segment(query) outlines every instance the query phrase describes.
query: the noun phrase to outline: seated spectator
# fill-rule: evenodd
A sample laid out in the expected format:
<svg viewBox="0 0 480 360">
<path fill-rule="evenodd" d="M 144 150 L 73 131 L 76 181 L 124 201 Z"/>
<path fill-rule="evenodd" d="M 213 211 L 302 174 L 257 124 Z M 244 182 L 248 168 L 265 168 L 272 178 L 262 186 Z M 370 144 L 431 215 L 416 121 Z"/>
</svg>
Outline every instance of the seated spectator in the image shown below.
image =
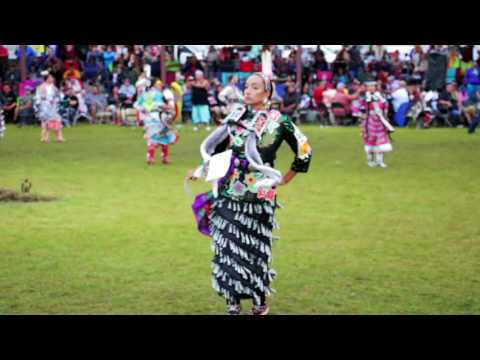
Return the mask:
<svg viewBox="0 0 480 360">
<path fill-rule="evenodd" d="M 477 100 L 476 94 L 480 91 L 480 67 L 477 61 L 473 67 L 469 69 L 468 69 L 464 78 L 464 84 L 466 85 L 467 91 L 469 97 L 472 102 L 476 102 Z"/>
<path fill-rule="evenodd" d="M 33 80 L 31 79 L 31 75 L 29 74 L 28 73 L 26 79 L 18 84 L 18 96 L 22 96 L 25 95 L 26 91 L 25 89 L 28 87 L 32 88 L 30 89 L 35 89 L 38 84 Z"/>
<path fill-rule="evenodd" d="M 234 62 L 230 54 L 230 52 L 221 52 L 225 54 L 219 58 L 217 62 L 217 70 L 221 73 L 232 73 L 235 71 L 235 67 Z M 191 76 L 189 75 L 188 75 L 185 71 L 185 76 Z M 187 68 L 184 69 L 187 70 Z"/>
<path fill-rule="evenodd" d="M 336 84 L 340 83 L 347 84 L 351 81 L 350 80 L 348 73 L 347 74 L 345 68 L 341 67 L 340 66 L 337 70 L 337 71 L 333 78 L 333 82 Z"/>
<path fill-rule="evenodd" d="M 410 83 L 409 82 L 408 89 L 410 106 L 406 116 L 409 121 L 411 120 L 417 124 L 417 127 L 421 127 L 423 121 L 422 116 L 425 110 L 424 108 L 424 104 L 421 91 L 417 85 L 418 84 Z"/>
<path fill-rule="evenodd" d="M 89 113 L 91 117 L 93 125 L 97 123 L 97 115 L 101 115 L 98 117 L 104 117 L 104 113 L 107 107 L 107 96 L 99 92 L 98 86 L 94 85 L 91 90 L 87 95 L 85 99 L 86 104 L 89 109 Z"/>
<path fill-rule="evenodd" d="M 66 80 L 66 86 L 72 89 L 73 93 L 77 98 L 78 102 L 78 107 L 79 117 L 84 117 L 89 120 L 88 110 L 85 101 L 86 92 L 84 88 L 83 82 L 79 81 L 77 78 L 72 75 Z"/>
<path fill-rule="evenodd" d="M 315 53 L 314 59 L 315 58 L 313 65 L 313 69 L 318 72 L 328 72 L 329 70 L 329 66 L 325 58 L 323 51 L 320 50 Z"/>
<path fill-rule="evenodd" d="M 323 80 L 321 81 L 317 81 L 317 85 L 313 93 L 313 99 L 317 108 L 321 108 L 323 104 L 323 94 L 324 92 L 327 88 L 327 82 Z"/>
<path fill-rule="evenodd" d="M 287 60 L 283 58 L 282 58 L 279 63 L 278 67 L 276 69 L 276 73 L 278 77 L 278 78 L 283 79 L 287 78 L 290 74 L 290 71 Z"/>
<path fill-rule="evenodd" d="M 296 90 L 296 86 L 291 84 L 287 86 L 287 91 L 283 99 L 283 101 L 281 105 L 281 112 L 291 118 L 294 122 L 296 121 L 295 116 L 294 116 L 297 109 L 300 101 L 300 97 Z"/>
<path fill-rule="evenodd" d="M 32 124 L 34 123 L 35 116 L 34 107 L 34 100 L 33 87 L 27 85 L 24 89 L 25 93 L 18 98 L 18 105 L 17 103 L 15 118 L 17 118 L 20 126 Z"/>
<path fill-rule="evenodd" d="M 77 52 L 75 48 L 75 45 L 64 45 L 60 47 L 60 52 L 59 56 L 63 61 L 74 60 L 77 58 Z"/>
<path fill-rule="evenodd" d="M 473 102 L 471 98 L 470 101 L 470 107 L 473 107 L 468 115 L 466 114 L 468 117 L 469 124 L 469 128 L 468 133 L 473 135 L 476 131 L 476 129 L 480 123 L 480 92 L 477 92 L 474 97 Z"/>
<path fill-rule="evenodd" d="M 71 63 L 67 64 L 65 64 L 67 68 L 63 75 L 63 79 L 65 79 L 65 80 L 70 78 L 73 77 L 78 80 L 82 79 L 81 78 L 81 74 L 79 70 L 75 68 L 73 64 Z"/>
<path fill-rule="evenodd" d="M 84 67 L 84 76 L 86 80 L 93 80 L 97 78 L 99 74 L 99 67 L 97 58 L 94 55 L 90 55 L 90 57 L 88 57 Z"/>
<path fill-rule="evenodd" d="M 237 104 L 241 103 L 243 100 L 243 95 L 241 90 L 239 89 L 238 84 L 239 80 L 237 76 L 229 76 L 229 84 L 220 92 L 218 96 L 219 100 L 227 106 L 227 112 L 233 111 L 233 107 Z"/>
<path fill-rule="evenodd" d="M 292 75 L 288 75 L 284 83 L 284 84 L 286 90 L 289 86 L 294 86 L 295 88 L 296 84 L 294 78 L 294 76 Z"/>
<path fill-rule="evenodd" d="M 460 96 L 455 83 L 449 83 L 443 91 L 439 93 L 438 104 L 439 116 L 437 116 L 437 119 L 441 119 L 446 125 L 450 125 L 454 126 L 460 123 L 460 118 L 462 107 Z"/>
<path fill-rule="evenodd" d="M 332 97 L 331 102 L 333 104 L 340 104 L 343 108 L 343 112 L 341 116 L 347 116 L 351 114 L 351 102 L 356 97 L 349 94 L 345 84 L 344 83 L 340 83 L 337 85 L 337 89 L 334 96 Z"/>
<path fill-rule="evenodd" d="M 244 55 L 246 56 L 243 56 L 240 62 L 240 69 L 239 67 L 240 72 L 252 73 L 254 70 L 254 62 L 248 55 Z"/>
<path fill-rule="evenodd" d="M 91 61 L 98 64 L 99 62 L 103 61 L 103 53 L 102 53 L 97 45 L 89 45 L 89 50 L 86 55 L 86 61 L 87 63 Z"/>
<path fill-rule="evenodd" d="M 61 93 L 60 112 L 61 117 L 62 115 L 62 120 L 66 125 L 68 127 L 72 125 L 76 125 L 79 117 L 78 115 L 79 101 L 77 97 L 74 93 L 74 91 L 71 87 L 65 86 L 62 95 Z"/>
<path fill-rule="evenodd" d="M 136 91 L 135 87 L 132 85 L 130 80 L 131 79 L 125 78 L 122 85 L 119 90 L 120 100 L 121 98 L 121 104 L 122 108 L 132 108 L 135 101 Z"/>
<path fill-rule="evenodd" d="M 312 123 L 318 121 L 318 111 L 315 110 L 314 102 L 312 96 L 310 95 L 309 88 L 308 84 L 305 84 L 303 89 L 298 108 L 299 116 L 299 120 L 302 122 L 307 122 Z"/>
<path fill-rule="evenodd" d="M 108 95 L 107 100 L 107 111 L 111 113 L 113 118 L 113 123 L 119 125 L 123 125 L 121 117 L 121 111 L 120 113 L 121 105 L 121 97 L 119 93 L 119 87 L 115 85 L 112 89 L 111 93 Z"/>
<path fill-rule="evenodd" d="M 339 69 L 343 69 L 343 73 L 347 73 L 349 68 L 350 63 L 351 61 L 350 54 L 345 46 L 344 45 L 340 51 L 339 51 L 333 64 L 333 71 L 338 74 L 339 73 Z"/>
<path fill-rule="evenodd" d="M 112 74 L 111 75 L 111 83 L 112 87 L 115 86 L 121 87 L 124 81 L 125 77 L 124 73 L 124 69 L 123 64 L 119 63 L 115 68 Z"/>
<path fill-rule="evenodd" d="M 5 82 L 2 87 L 2 91 L 0 94 L 0 103 L 3 109 L 4 119 L 6 123 L 10 122 L 14 122 L 15 118 L 15 112 L 17 104 L 17 95 L 13 91 L 11 85 Z"/>
</svg>

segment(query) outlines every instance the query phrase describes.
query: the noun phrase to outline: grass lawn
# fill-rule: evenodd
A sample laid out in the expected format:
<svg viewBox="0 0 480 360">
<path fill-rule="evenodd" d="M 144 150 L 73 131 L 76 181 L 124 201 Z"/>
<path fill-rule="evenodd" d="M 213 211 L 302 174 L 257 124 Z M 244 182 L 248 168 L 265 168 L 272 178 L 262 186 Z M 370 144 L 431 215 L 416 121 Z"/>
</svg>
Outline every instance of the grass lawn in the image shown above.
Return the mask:
<svg viewBox="0 0 480 360">
<path fill-rule="evenodd" d="M 198 147 L 206 132 L 194 133 L 190 127 L 182 128 L 180 142 L 170 150 L 173 165 L 148 167 L 145 163 L 145 147 L 141 129 L 82 125 L 65 130 L 66 144 L 41 144 L 39 128 L 9 126 L 0 145 L 0 187 L 18 190 L 25 177 L 31 181 L 35 193 L 58 196 L 61 200 L 45 203 L 0 203 L 0 314 L 224 314 L 224 301 L 211 289 L 210 239 L 197 233 L 190 208 L 193 197 L 184 187 L 184 177 L 188 169 L 196 166 L 200 160 Z M 281 228 L 276 234 L 282 238 L 273 247 L 273 267 L 279 274 L 272 286 L 278 291 L 270 300 L 273 314 L 480 314 L 480 135 L 469 136 L 462 129 L 400 130 L 395 134 L 395 152 L 386 156 L 388 169 L 371 169 L 366 166 L 359 130 L 355 128 L 322 129 L 307 125 L 303 130 L 310 139 L 314 152 L 310 173 L 298 176 L 289 186 L 280 189 L 280 202 L 285 207 L 276 214 Z M 286 143 L 279 155 L 278 167 L 285 172 L 293 158 Z M 209 189 L 208 183 L 190 184 L 193 194 Z"/>
</svg>

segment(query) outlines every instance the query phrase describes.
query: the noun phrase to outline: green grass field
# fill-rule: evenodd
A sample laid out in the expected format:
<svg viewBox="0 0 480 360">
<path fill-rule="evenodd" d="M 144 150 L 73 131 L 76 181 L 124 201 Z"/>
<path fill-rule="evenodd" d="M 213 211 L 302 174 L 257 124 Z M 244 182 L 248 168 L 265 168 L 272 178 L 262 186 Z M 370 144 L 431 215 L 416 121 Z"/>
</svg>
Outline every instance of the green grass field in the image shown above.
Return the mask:
<svg viewBox="0 0 480 360">
<path fill-rule="evenodd" d="M 198 147 L 206 132 L 194 133 L 189 127 L 182 129 L 180 143 L 171 149 L 172 166 L 147 167 L 141 129 L 82 125 L 65 131 L 67 144 L 41 144 L 39 129 L 8 126 L 5 139 L 0 142 L 0 187 L 19 190 L 21 182 L 27 177 L 33 183 L 32 192 L 60 197 L 59 201 L 48 203 L 0 203 L 0 314 L 224 314 L 224 301 L 211 289 L 210 239 L 197 233 L 190 208 L 193 197 L 186 192 L 183 179 L 188 170 L 200 162 Z M 273 266 L 279 274 L 272 286 L 278 291 L 270 300 L 273 314 L 480 314 L 480 136 L 469 136 L 461 129 L 399 130 L 395 135 L 395 152 L 387 156 L 388 170 L 367 168 L 358 128 L 323 129 L 307 125 L 303 130 L 309 136 L 314 152 L 310 173 L 298 176 L 289 186 L 280 189 L 280 201 L 284 208 L 276 213 L 281 229 L 273 249 Z M 279 155 L 278 167 L 285 172 L 293 157 L 286 143 Z M 201 182 L 190 185 L 194 194 L 208 189 L 208 184 Z"/>
</svg>

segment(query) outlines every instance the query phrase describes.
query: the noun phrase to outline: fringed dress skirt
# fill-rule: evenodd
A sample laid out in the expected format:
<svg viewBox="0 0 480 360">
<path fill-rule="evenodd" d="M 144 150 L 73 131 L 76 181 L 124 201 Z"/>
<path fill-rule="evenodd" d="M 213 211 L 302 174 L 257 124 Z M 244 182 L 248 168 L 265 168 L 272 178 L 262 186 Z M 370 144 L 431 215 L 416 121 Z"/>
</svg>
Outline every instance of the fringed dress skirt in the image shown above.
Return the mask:
<svg viewBox="0 0 480 360">
<path fill-rule="evenodd" d="M 272 233 L 275 223 L 274 218 L 275 206 L 267 201 L 254 201 L 250 202 L 234 200 L 220 195 L 213 204 L 211 215 L 211 221 L 210 228 L 213 240 L 212 248 L 214 252 L 212 285 L 216 291 L 227 299 L 252 299 L 259 303 L 261 294 L 269 295 L 272 291 L 270 285 L 276 274 L 270 266 L 272 259 Z"/>
</svg>

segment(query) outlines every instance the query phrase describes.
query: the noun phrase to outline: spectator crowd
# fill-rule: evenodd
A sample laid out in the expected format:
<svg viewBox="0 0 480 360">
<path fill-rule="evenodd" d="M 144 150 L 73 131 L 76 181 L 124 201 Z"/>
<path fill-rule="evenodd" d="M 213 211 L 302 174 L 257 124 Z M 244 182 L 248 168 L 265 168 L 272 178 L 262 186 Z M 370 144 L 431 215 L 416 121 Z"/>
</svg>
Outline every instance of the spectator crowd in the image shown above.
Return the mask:
<svg viewBox="0 0 480 360">
<path fill-rule="evenodd" d="M 253 72 L 260 71 L 273 78 L 275 85 L 272 107 L 277 108 L 297 122 L 319 123 L 323 126 L 356 125 L 359 121 L 351 111 L 365 91 L 364 81 L 376 81 L 379 90 L 389 102 L 389 119 L 395 126 L 416 126 L 424 129 L 433 126 L 469 126 L 473 132 L 477 124 L 480 99 L 480 47 L 473 45 L 414 45 L 409 53 L 389 52 L 386 45 L 344 45 L 332 61 L 328 61 L 320 46 L 302 49 L 299 55 L 297 46 L 250 45 L 246 46 L 211 46 L 203 59 L 198 59 L 192 52 L 183 63 L 176 59 L 173 46 L 165 46 L 165 85 L 174 93 L 178 119 L 185 123 L 193 121 L 196 130 L 203 124 L 208 130 L 210 125 L 218 123 L 230 110 L 232 105 L 242 101 L 242 91 L 245 79 Z M 90 124 L 107 123 L 122 125 L 139 124 L 139 118 L 135 109 L 135 100 L 162 76 L 162 61 L 160 45 L 47 45 L 39 55 L 31 47 L 26 47 L 27 78 L 21 82 L 19 60 L 8 60 L 8 49 L 0 45 L 0 104 L 6 123 L 15 123 L 20 126 L 37 123 L 33 98 L 36 88 L 47 71 L 52 75 L 61 94 L 60 114 L 67 127 L 87 120 Z M 301 79 L 297 79 L 299 60 L 301 64 Z"/>
</svg>

